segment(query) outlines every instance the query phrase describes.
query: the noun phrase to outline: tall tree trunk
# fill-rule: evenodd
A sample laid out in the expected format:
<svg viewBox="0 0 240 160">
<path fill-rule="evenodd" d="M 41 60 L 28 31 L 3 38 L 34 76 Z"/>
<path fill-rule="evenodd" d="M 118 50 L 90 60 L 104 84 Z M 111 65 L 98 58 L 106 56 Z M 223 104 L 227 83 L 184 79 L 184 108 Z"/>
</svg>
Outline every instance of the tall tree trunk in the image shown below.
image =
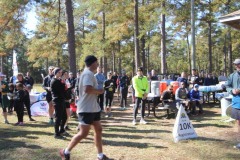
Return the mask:
<svg viewBox="0 0 240 160">
<path fill-rule="evenodd" d="M 228 63 L 229 61 L 228 65 L 229 73 L 232 73 L 233 72 L 232 61 L 232 44 L 231 35 L 231 31 L 229 31 L 228 36 Z"/>
<path fill-rule="evenodd" d="M 114 42 L 112 45 L 112 63 L 113 61 L 112 66 L 112 71 L 115 72 L 116 72 L 116 64 L 115 51 Z"/>
<path fill-rule="evenodd" d="M 85 39 L 85 16 L 83 16 L 82 19 L 82 31 L 83 39 Z"/>
<path fill-rule="evenodd" d="M 209 61 L 209 65 L 208 67 L 209 69 L 209 73 L 212 73 L 212 43 L 211 32 L 212 28 L 211 21 L 209 21 L 208 24 L 209 28 L 208 37 L 208 41 L 209 55 L 209 59 L 208 57 Z"/>
<path fill-rule="evenodd" d="M 140 61 L 139 46 L 139 32 L 138 17 L 138 0 L 134 0 L 135 4 L 134 2 L 134 35 L 135 51 L 135 62 L 136 70 L 140 65 Z"/>
<path fill-rule="evenodd" d="M 224 49 L 223 47 L 224 55 L 224 72 L 226 76 L 227 74 L 227 61 L 226 63 L 227 57 L 227 46 L 226 48 L 227 44 L 226 43 L 227 35 L 225 35 L 224 40 Z"/>
<path fill-rule="evenodd" d="M 144 70 L 145 73 L 146 70 L 146 56 L 145 47 L 146 39 L 145 41 L 146 36 L 144 34 L 141 38 L 141 52 L 142 62 L 142 66 Z M 144 25 L 144 20 L 142 20 L 140 25 L 144 26 L 142 25 Z M 143 3 L 145 3 L 144 0 L 142 0 L 142 6 L 146 5 Z"/>
<path fill-rule="evenodd" d="M 121 49 L 121 43 L 122 42 L 118 41 L 118 51 L 119 55 L 118 62 L 118 70 L 119 74 L 121 74 L 122 66 L 121 67 L 121 62 L 122 62 L 120 53 Z"/>
<path fill-rule="evenodd" d="M 3 72 L 3 56 L 1 54 L 1 63 L 0 68 L 1 66 L 0 71 Z"/>
<path fill-rule="evenodd" d="M 75 43 L 75 37 L 74 22 L 73 13 L 72 0 L 65 0 L 66 14 L 67 24 L 67 35 L 68 45 L 69 61 L 69 69 L 76 77 L 76 60 Z"/>
<path fill-rule="evenodd" d="M 165 15 L 163 12 L 161 15 L 161 21 L 162 19 L 161 26 L 161 33 L 162 37 L 161 42 L 161 54 L 160 52 L 161 60 L 161 72 L 162 74 L 166 74 L 167 69 L 166 58 L 166 41 L 165 26 Z M 165 9 L 165 2 L 162 2 L 162 8 Z"/>
<path fill-rule="evenodd" d="M 146 60 L 145 56 L 146 58 L 145 47 L 145 36 L 142 36 L 141 39 L 141 50 L 142 62 L 142 66 L 144 70 L 145 72 L 146 70 Z"/>
<path fill-rule="evenodd" d="M 188 72 L 191 73 L 191 58 L 190 45 L 188 35 L 189 35 L 188 32 L 186 37 L 187 41 L 187 48 L 188 52 L 187 50 L 188 62 Z"/>
<path fill-rule="evenodd" d="M 102 38 L 103 46 L 106 46 L 104 45 L 105 43 L 105 28 L 106 30 L 105 22 L 106 24 L 105 17 L 106 19 L 105 14 L 105 13 L 103 10 L 102 15 Z M 107 75 L 107 60 L 106 56 L 105 47 L 103 47 L 103 71 L 104 75 Z"/>
<path fill-rule="evenodd" d="M 191 0 L 191 69 L 195 69 L 196 68 L 195 55 L 196 50 L 195 45 L 195 17 L 194 6 L 195 8 L 194 4 L 194 0 Z"/>
</svg>

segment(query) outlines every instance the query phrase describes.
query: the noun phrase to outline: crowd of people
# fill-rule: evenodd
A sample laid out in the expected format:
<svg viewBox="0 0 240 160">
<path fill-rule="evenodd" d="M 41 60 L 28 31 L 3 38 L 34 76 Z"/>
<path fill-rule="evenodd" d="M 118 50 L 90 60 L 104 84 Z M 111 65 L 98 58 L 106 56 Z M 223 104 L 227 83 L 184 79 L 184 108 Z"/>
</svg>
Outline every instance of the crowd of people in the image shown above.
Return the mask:
<svg viewBox="0 0 240 160">
<path fill-rule="evenodd" d="M 28 71 L 25 77 L 22 73 L 18 73 L 15 80 L 12 76 L 8 82 L 6 79 L 6 75 L 0 73 L 0 87 L 1 85 L 0 91 L 1 97 L 0 95 L 1 104 L 3 111 L 4 122 L 5 124 L 9 124 L 9 122 L 7 118 L 8 113 L 11 114 L 15 111 L 16 111 L 17 117 L 17 121 L 14 125 L 23 125 L 24 107 L 25 106 L 27 110 L 28 116 L 30 121 L 36 121 L 32 118 L 30 108 L 30 99 L 29 94 L 33 85 L 34 85 L 34 81 L 29 72 Z"/>
<path fill-rule="evenodd" d="M 180 105 L 184 106 L 188 114 L 194 116 L 198 114 L 203 114 L 202 102 L 199 90 L 199 86 L 203 85 L 207 86 L 211 85 L 215 85 L 221 81 L 228 81 L 227 90 L 234 95 L 233 101 L 235 110 L 232 118 L 240 120 L 239 93 L 239 74 L 232 73 L 228 79 L 222 74 L 218 78 L 213 74 L 208 73 L 204 77 L 201 71 L 199 75 L 196 69 L 192 69 L 192 74 L 188 76 L 186 72 L 182 72 L 180 76 L 176 79 L 171 75 L 166 75 L 161 80 L 154 69 L 149 75 L 143 76 L 144 68 L 138 67 L 136 75 L 131 78 L 127 77 L 125 69 L 122 70 L 120 75 L 115 72 L 108 71 L 106 77 L 104 75 L 96 57 L 92 55 L 86 57 L 85 62 L 86 67 L 82 73 L 78 72 L 77 77 L 73 77 L 73 73 L 69 72 L 57 67 L 50 66 L 48 69 L 48 75 L 44 77 L 42 86 L 46 92 L 46 99 L 49 105 L 49 124 L 54 125 L 55 132 L 53 136 L 57 139 L 65 139 L 64 135 L 69 128 L 68 121 L 71 113 L 70 108 L 70 104 L 77 102 L 77 113 L 79 121 L 79 131 L 72 139 L 68 146 L 60 151 L 61 159 L 70 159 L 70 152 L 82 139 L 86 138 L 92 125 L 94 130 L 94 139 L 97 149 L 97 158 L 100 160 L 109 159 L 103 152 L 102 145 L 102 139 L 101 112 L 105 112 L 107 118 L 112 116 L 111 108 L 115 92 L 120 103 L 120 110 L 124 111 L 128 106 L 127 101 L 127 97 L 130 84 L 132 89 L 134 106 L 133 111 L 133 125 L 137 125 L 137 116 L 139 108 L 141 108 L 141 113 L 140 124 L 148 124 L 144 117 L 145 113 L 147 96 L 150 90 L 149 81 L 166 81 L 168 86 L 159 99 L 165 107 L 172 109 L 177 109 Z M 24 106 L 26 107 L 30 121 L 36 121 L 31 117 L 30 106 L 30 101 L 29 94 L 35 82 L 28 71 L 25 78 L 22 73 L 17 74 L 17 79 L 16 83 L 12 77 L 9 82 L 4 80 L 5 76 L 0 72 L 0 82 L 1 102 L 3 110 L 4 123 L 8 124 L 7 112 L 12 113 L 15 109 L 17 116 L 17 122 L 15 125 L 23 126 Z M 174 93 L 174 87 L 171 83 L 173 81 L 179 81 L 179 86 Z M 237 70 L 239 70 L 240 60 L 238 59 L 234 61 Z M 197 114 L 196 107 L 200 109 Z M 240 148 L 238 143 L 238 148 Z M 240 121 L 239 126 L 240 129 Z"/>
</svg>

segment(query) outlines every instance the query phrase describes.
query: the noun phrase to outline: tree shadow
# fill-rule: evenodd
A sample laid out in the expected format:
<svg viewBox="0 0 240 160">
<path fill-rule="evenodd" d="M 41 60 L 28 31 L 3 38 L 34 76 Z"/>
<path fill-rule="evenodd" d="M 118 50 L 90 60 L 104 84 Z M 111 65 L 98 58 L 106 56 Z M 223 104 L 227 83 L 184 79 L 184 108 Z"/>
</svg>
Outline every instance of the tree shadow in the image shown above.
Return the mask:
<svg viewBox="0 0 240 160">
<path fill-rule="evenodd" d="M 106 140 L 104 138 L 103 143 L 111 146 L 116 146 L 127 147 L 142 148 L 147 148 L 149 147 L 149 143 L 145 143 L 133 142 L 116 141 Z M 151 143 L 151 147 L 157 148 L 159 149 L 163 149 L 168 148 L 168 147 L 153 145 Z"/>
<path fill-rule="evenodd" d="M 26 144 L 26 142 L 19 141 L 13 140 L 6 138 L 1 138 L 0 141 L 0 151 L 2 150 L 6 150 L 13 149 L 21 147 L 24 148 L 37 149 L 41 149 L 42 147 L 40 146 L 31 144 L 31 145 Z"/>
</svg>

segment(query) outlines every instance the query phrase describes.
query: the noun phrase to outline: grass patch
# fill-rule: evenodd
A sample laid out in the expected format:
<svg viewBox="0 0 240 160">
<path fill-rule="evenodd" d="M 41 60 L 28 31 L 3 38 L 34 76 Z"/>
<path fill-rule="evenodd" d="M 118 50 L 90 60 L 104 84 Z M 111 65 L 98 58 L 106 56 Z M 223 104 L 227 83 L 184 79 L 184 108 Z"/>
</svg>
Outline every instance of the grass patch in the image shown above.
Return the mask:
<svg viewBox="0 0 240 160">
<path fill-rule="evenodd" d="M 235 160 L 239 159 L 240 151 L 233 149 L 233 145 L 236 143 L 237 135 L 237 130 L 233 123 L 225 123 L 221 121 L 221 110 L 222 109 L 205 105 L 204 109 L 206 114 L 195 117 L 190 117 L 196 132 L 200 136 L 196 139 L 187 140 L 176 143 L 173 142 L 172 130 L 174 125 L 175 119 L 157 119 L 152 116 L 152 113 L 145 119 L 150 123 L 146 125 L 139 125 L 134 126 L 131 124 L 132 120 L 132 112 L 131 107 L 125 111 L 118 111 L 119 102 L 115 98 L 113 109 L 113 117 L 106 119 L 103 114 L 102 120 L 103 128 L 103 134 L 104 152 L 110 157 L 116 160 L 174 160 L 172 159 L 181 160 L 201 160 L 218 159 Z M 24 118 L 25 124 L 24 126 L 16 126 L 12 125 L 18 120 L 15 114 L 8 116 L 11 125 L 1 124 L 0 127 L 0 155 L 1 159 L 12 160 L 59 160 L 58 151 L 61 148 L 65 148 L 76 132 L 75 129 L 78 123 L 76 119 L 70 119 L 70 136 L 65 140 L 58 140 L 54 139 L 54 127 L 48 124 L 48 117 L 33 117 L 38 121 L 34 122 L 29 122 L 26 114 Z M 72 154 L 72 160 L 89 160 L 96 159 L 96 150 L 93 141 L 93 132 L 91 131 L 87 139 L 84 140 L 73 149 Z M 38 92 L 42 92 L 40 84 L 34 86 Z M 0 122 L 3 122 L 3 116 L 0 117 Z"/>
</svg>

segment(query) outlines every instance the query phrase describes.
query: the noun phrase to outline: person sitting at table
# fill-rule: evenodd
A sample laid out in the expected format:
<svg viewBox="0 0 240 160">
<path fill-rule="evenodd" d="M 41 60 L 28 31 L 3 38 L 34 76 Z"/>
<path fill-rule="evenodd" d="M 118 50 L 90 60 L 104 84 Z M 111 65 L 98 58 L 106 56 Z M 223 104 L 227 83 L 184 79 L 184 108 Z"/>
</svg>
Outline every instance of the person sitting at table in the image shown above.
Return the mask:
<svg viewBox="0 0 240 160">
<path fill-rule="evenodd" d="M 182 82 L 181 81 L 180 86 L 177 90 L 176 89 L 175 96 L 176 103 L 178 110 L 181 104 L 184 106 L 187 113 L 191 111 L 187 110 L 189 109 L 189 102 L 188 95 L 188 91 L 186 87 L 184 82 Z"/>
<path fill-rule="evenodd" d="M 160 101 L 161 99 L 163 105 L 165 108 L 174 109 L 176 108 L 175 99 L 173 92 L 173 85 L 169 85 L 167 89 L 167 90 L 164 91 L 160 98 Z"/>
<path fill-rule="evenodd" d="M 191 111 L 190 113 L 193 115 L 197 115 L 196 112 L 196 105 L 199 109 L 199 114 L 202 114 L 203 113 L 203 109 L 201 104 L 202 102 L 200 98 L 200 94 L 198 88 L 199 90 L 199 85 L 197 84 L 196 83 L 189 93 L 190 100 L 189 104 Z"/>
</svg>

